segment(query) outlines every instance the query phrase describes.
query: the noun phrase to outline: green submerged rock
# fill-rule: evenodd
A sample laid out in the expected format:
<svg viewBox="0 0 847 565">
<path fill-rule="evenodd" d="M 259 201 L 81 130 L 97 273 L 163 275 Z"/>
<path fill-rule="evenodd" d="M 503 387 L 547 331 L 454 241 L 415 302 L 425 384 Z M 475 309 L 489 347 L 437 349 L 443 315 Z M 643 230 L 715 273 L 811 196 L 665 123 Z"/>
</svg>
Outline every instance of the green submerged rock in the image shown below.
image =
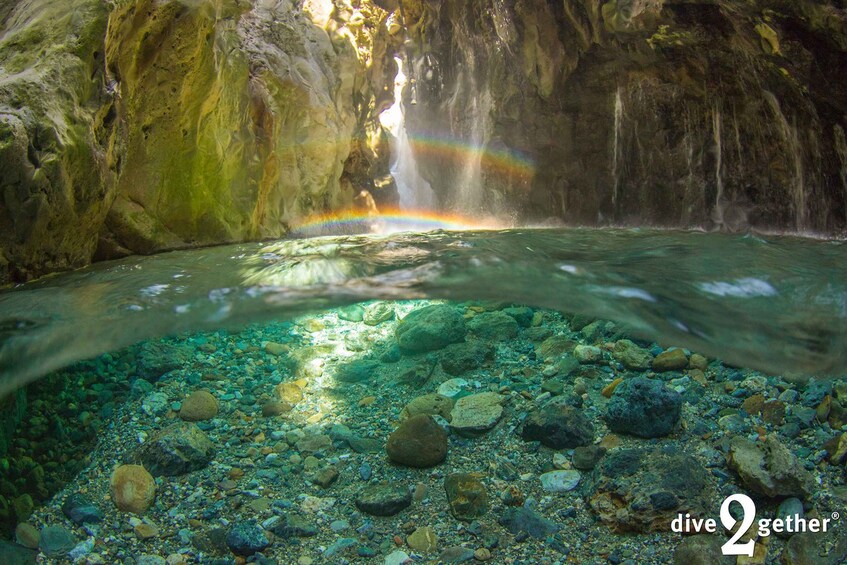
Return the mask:
<svg viewBox="0 0 847 565">
<path fill-rule="evenodd" d="M 433 305 L 416 310 L 407 315 L 398 325 L 395 331 L 395 336 L 401 349 L 407 352 L 415 353 L 439 350 L 450 344 L 463 341 L 467 332 L 465 320 L 455 307 L 443 305 Z"/>
</svg>

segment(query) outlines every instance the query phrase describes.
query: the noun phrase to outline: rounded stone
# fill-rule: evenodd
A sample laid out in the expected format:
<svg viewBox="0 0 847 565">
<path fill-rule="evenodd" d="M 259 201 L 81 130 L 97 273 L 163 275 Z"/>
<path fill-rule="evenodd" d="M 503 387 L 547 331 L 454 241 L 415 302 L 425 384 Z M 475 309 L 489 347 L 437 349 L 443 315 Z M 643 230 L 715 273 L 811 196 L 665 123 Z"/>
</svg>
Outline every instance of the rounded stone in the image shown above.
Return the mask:
<svg viewBox="0 0 847 565">
<path fill-rule="evenodd" d="M 433 305 L 416 310 L 410 313 L 402 320 L 398 324 L 395 331 L 395 336 L 401 349 L 410 352 L 422 352 L 438 350 L 450 344 L 462 341 L 467 331 L 465 321 L 461 314 L 453 307 L 444 305 Z"/>
<path fill-rule="evenodd" d="M 657 372 L 675 371 L 684 369 L 688 366 L 689 361 L 683 350 L 678 348 L 665 351 L 658 355 L 652 362 L 652 369 Z"/>
<path fill-rule="evenodd" d="M 577 487 L 581 479 L 581 474 L 575 470 L 558 470 L 545 473 L 540 476 L 542 487 L 546 492 L 565 492 L 570 491 Z"/>
<path fill-rule="evenodd" d="M 198 390 L 191 393 L 182 403 L 179 415 L 181 419 L 192 422 L 208 420 L 214 418 L 218 413 L 219 408 L 217 399 L 208 391 L 204 390 Z"/>
<path fill-rule="evenodd" d="M 15 530 L 15 540 L 18 544 L 30 549 L 36 549 L 39 547 L 40 535 L 39 531 L 33 526 L 31 524 L 22 522 L 18 524 Z"/>
<path fill-rule="evenodd" d="M 414 551 L 421 553 L 428 553 L 434 551 L 437 547 L 438 543 L 438 539 L 433 528 L 428 526 L 418 528 L 411 534 L 407 538 L 407 543 Z"/>
<path fill-rule="evenodd" d="M 448 397 L 435 393 L 414 398 L 403 410 L 400 415 L 401 420 L 405 420 L 416 415 L 423 414 L 432 416 L 437 415 L 442 417 L 448 421 L 451 419 L 451 411 L 454 405 L 454 400 Z"/>
<path fill-rule="evenodd" d="M 156 485 L 154 479 L 144 467 L 139 465 L 122 465 L 113 472 L 110 481 L 110 488 L 112 499 L 118 510 L 138 514 L 144 513 L 154 501 L 156 493 Z"/>
<path fill-rule="evenodd" d="M 629 339 L 623 339 L 616 342 L 612 352 L 612 356 L 625 367 L 632 370 L 645 370 L 650 368 L 653 358 L 650 352 L 640 347 Z"/>
<path fill-rule="evenodd" d="M 273 417 L 288 413 L 292 410 L 292 406 L 286 402 L 282 401 L 270 401 L 262 405 L 262 415 L 265 417 Z"/>
<path fill-rule="evenodd" d="M 47 557 L 62 557 L 67 555 L 76 545 L 76 539 L 71 532 L 61 526 L 56 525 L 43 528 L 40 533 L 39 548 Z"/>
<path fill-rule="evenodd" d="M 485 312 L 477 315 L 468 322 L 468 329 L 479 338 L 491 341 L 503 341 L 515 338 L 519 330 L 517 321 L 509 315 L 499 311 L 493 312 Z"/>
<path fill-rule="evenodd" d="M 421 414 L 411 417 L 405 421 L 389 436 L 386 448 L 387 454 L 391 461 L 406 466 L 420 468 L 431 467 L 440 463 L 446 458 L 447 450 L 447 432 L 428 415 Z"/>
<path fill-rule="evenodd" d="M 735 558 L 722 555 L 721 546 L 726 541 L 717 535 L 702 534 L 685 537 L 679 545 L 675 549 L 673 557 L 673 565 L 727 565 L 736 563 Z"/>
</svg>

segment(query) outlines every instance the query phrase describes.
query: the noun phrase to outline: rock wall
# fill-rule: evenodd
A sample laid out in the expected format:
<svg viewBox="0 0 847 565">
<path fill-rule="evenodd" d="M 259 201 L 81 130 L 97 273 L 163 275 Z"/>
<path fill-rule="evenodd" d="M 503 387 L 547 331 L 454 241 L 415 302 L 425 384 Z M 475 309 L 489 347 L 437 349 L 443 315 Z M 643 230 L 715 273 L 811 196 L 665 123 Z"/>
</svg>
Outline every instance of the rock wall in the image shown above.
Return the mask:
<svg viewBox="0 0 847 565">
<path fill-rule="evenodd" d="M 387 173 L 387 147 L 377 126 L 377 109 L 393 97 L 393 48 L 385 23 L 388 13 L 367 1 L 319 0 L 122 0 L 110 3 L 88 0 L 10 2 L 0 42 L 0 254 L 0 280 L 23 280 L 52 271 L 84 265 L 92 260 L 180 247 L 283 236 L 290 222 L 313 212 L 350 206 L 364 179 Z"/>
<path fill-rule="evenodd" d="M 646 224 L 670 226 L 718 226 L 735 230 L 750 226 L 842 233 L 847 222 L 847 183 L 844 132 L 847 127 L 847 15 L 844 1 L 619 0 L 591 1 L 502 0 L 425 2 L 403 1 L 409 55 L 415 62 L 415 87 L 406 92 L 407 118 L 423 172 L 445 204 L 456 205 L 471 213 L 517 213 L 525 222 L 554 217 L 581 224 Z M 433 140 L 460 140 L 450 150 L 435 150 Z"/>
</svg>

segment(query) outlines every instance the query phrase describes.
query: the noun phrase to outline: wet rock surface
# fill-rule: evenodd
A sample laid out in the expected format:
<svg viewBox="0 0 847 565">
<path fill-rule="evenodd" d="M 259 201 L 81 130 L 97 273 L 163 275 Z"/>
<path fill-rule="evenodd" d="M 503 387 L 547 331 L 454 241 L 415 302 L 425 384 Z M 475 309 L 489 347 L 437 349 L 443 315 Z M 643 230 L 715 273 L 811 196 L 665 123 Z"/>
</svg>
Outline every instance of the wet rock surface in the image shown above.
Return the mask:
<svg viewBox="0 0 847 565">
<path fill-rule="evenodd" d="M 465 321 L 461 314 L 452 306 L 436 305 L 419 309 L 408 314 L 397 326 L 395 333 L 400 348 L 410 352 L 423 352 L 437 350 L 463 340 L 467 331 Z"/>
<path fill-rule="evenodd" d="M 392 516 L 409 507 L 412 501 L 412 496 L 407 487 L 403 485 L 371 485 L 362 490 L 357 496 L 356 503 L 357 508 L 364 513 L 376 516 Z"/>
<path fill-rule="evenodd" d="M 615 388 L 608 405 L 606 420 L 612 431 L 648 438 L 662 437 L 670 433 L 679 420 L 682 406 L 682 397 L 675 391 L 665 386 L 663 382 L 641 377 L 626 379 Z"/>
<path fill-rule="evenodd" d="M 539 441 L 544 445 L 555 449 L 570 448 L 589 445 L 594 439 L 594 427 L 580 410 L 570 405 L 568 400 L 563 398 L 554 398 L 528 416 L 522 431 L 522 438 L 528 441 Z"/>
<path fill-rule="evenodd" d="M 172 425 L 153 436 L 139 450 L 136 455 L 138 459 L 150 473 L 156 476 L 161 475 L 171 476 L 183 474 L 202 468 L 212 460 L 215 452 L 215 446 L 209 439 L 196 425 L 188 423 L 182 423 Z"/>
<path fill-rule="evenodd" d="M 758 493 L 771 497 L 781 496 L 790 497 L 809 497 L 815 488 L 812 476 L 801 464 L 799 460 L 775 437 L 770 436 L 761 444 L 756 444 L 743 437 L 732 438 L 728 455 L 728 463 L 731 469 L 737 472 L 746 487 Z"/>
<path fill-rule="evenodd" d="M 671 522 L 679 513 L 702 517 L 710 515 L 712 508 L 713 479 L 701 462 L 682 452 L 671 447 L 665 450 L 639 448 L 615 450 L 608 454 L 594 471 L 591 492 L 588 498 L 590 505 L 602 521 L 617 531 L 667 531 Z"/>
<path fill-rule="evenodd" d="M 389 457 L 393 462 L 410 467 L 423 468 L 434 466 L 444 460 L 447 455 L 447 433 L 428 414 L 418 414 L 404 421 L 389 437 L 386 446 L 386 450 Z"/>
</svg>

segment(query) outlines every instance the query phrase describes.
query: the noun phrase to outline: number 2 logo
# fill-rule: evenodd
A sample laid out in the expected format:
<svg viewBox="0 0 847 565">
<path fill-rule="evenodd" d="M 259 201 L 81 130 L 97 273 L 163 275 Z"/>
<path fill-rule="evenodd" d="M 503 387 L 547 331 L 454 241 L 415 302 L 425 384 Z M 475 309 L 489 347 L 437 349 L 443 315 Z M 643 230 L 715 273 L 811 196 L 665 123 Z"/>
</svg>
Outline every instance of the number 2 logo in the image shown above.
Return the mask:
<svg viewBox="0 0 847 565">
<path fill-rule="evenodd" d="M 737 542 L 749 529 L 755 521 L 756 509 L 754 501 L 748 496 L 743 494 L 735 494 L 726 498 L 723 502 L 720 509 L 720 517 L 722 525 L 729 531 L 739 522 L 734 518 L 730 512 L 730 506 L 734 501 L 741 505 L 743 512 L 741 525 L 729 541 L 722 545 L 722 553 L 725 555 L 745 555 L 752 558 L 754 551 L 754 539 L 743 543 Z"/>
</svg>

